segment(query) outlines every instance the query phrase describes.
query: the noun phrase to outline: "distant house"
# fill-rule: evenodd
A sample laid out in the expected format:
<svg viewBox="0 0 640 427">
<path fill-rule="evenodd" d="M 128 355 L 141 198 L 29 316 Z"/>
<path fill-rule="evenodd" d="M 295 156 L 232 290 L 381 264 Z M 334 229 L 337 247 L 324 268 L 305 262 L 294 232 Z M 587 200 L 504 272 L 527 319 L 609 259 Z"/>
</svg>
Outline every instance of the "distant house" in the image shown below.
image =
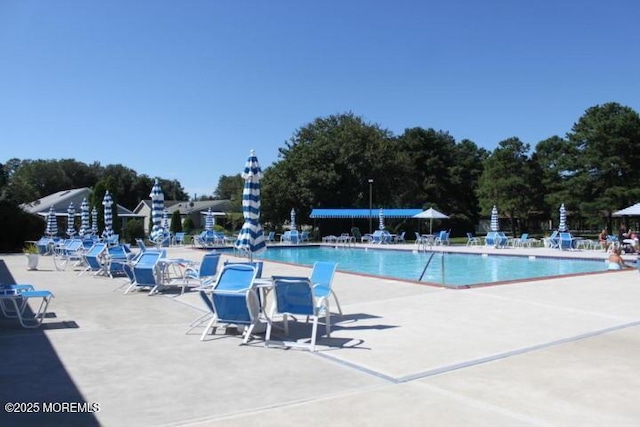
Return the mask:
<svg viewBox="0 0 640 427">
<path fill-rule="evenodd" d="M 204 223 L 205 217 L 203 214 L 210 208 L 215 216 L 224 216 L 230 208 L 230 200 L 224 200 L 188 201 L 175 201 L 165 200 L 164 205 L 167 209 L 170 218 L 177 209 L 180 213 L 183 224 L 188 216 L 192 220 L 195 228 L 204 228 Z M 144 223 L 145 232 L 149 234 L 149 226 L 151 218 L 151 200 L 143 200 L 134 208 L 133 213 L 137 215 L 145 218 Z"/>
<path fill-rule="evenodd" d="M 89 188 L 82 188 L 66 190 L 57 192 L 44 197 L 30 203 L 21 204 L 21 208 L 27 212 L 47 216 L 52 206 L 57 217 L 67 217 L 67 209 L 72 202 L 75 209 L 75 216 L 79 217 L 81 204 L 84 199 L 89 199 L 93 191 Z M 125 228 L 128 220 L 134 218 L 140 218 L 140 216 L 120 205 L 117 205 L 117 214 L 121 221 L 122 227 Z"/>
</svg>

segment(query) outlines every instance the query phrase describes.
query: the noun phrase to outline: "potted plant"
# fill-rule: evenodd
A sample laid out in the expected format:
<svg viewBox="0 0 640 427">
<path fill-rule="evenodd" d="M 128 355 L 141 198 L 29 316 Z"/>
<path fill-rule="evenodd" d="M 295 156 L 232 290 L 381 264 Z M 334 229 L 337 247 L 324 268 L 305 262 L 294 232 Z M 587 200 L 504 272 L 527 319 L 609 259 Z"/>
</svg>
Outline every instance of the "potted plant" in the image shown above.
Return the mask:
<svg viewBox="0 0 640 427">
<path fill-rule="evenodd" d="M 37 268 L 39 257 L 39 251 L 38 246 L 32 243 L 29 243 L 23 247 L 23 253 L 27 256 L 28 262 L 28 270 L 37 270 Z"/>
</svg>

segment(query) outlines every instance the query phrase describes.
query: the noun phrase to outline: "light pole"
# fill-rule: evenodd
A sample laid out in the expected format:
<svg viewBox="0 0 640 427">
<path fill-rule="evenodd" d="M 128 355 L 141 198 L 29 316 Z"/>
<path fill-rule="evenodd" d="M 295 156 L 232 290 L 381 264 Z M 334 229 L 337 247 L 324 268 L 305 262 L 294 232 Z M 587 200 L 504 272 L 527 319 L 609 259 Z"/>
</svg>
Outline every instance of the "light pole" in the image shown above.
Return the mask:
<svg viewBox="0 0 640 427">
<path fill-rule="evenodd" d="M 368 179 L 369 187 L 369 232 L 371 235 L 372 231 L 372 187 L 374 180 L 372 179 Z"/>
</svg>

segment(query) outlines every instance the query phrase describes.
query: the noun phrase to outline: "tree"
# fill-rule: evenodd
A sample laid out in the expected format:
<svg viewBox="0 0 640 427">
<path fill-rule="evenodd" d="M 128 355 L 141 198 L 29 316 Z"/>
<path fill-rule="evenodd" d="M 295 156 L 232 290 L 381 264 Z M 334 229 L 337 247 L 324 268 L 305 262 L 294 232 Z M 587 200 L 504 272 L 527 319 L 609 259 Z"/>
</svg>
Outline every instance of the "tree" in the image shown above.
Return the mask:
<svg viewBox="0 0 640 427">
<path fill-rule="evenodd" d="M 182 220 L 181 215 L 179 210 L 175 210 L 172 214 L 170 226 L 170 230 L 172 233 L 181 232 L 183 231 L 182 226 Z"/>
<path fill-rule="evenodd" d="M 241 211 L 242 203 L 242 196 L 244 181 L 241 176 L 241 174 L 237 174 L 232 176 L 223 175 L 219 178 L 218 185 L 214 193 L 216 198 L 220 200 L 230 200 L 230 211 Z"/>
<path fill-rule="evenodd" d="M 399 173 L 385 160 L 394 158 L 391 133 L 377 125 L 368 123 L 350 113 L 317 119 L 298 130 L 279 152 L 279 160 L 272 166 L 264 170 L 263 189 L 263 217 L 266 222 L 280 223 L 288 218 L 291 208 L 295 207 L 298 213 L 298 220 L 302 223 L 307 220 L 312 208 L 327 207 L 368 207 L 368 178 L 375 179 L 375 201 L 377 206 L 383 206 L 391 201 L 401 181 Z"/>
<path fill-rule="evenodd" d="M 484 169 L 480 177 L 478 189 L 479 202 L 484 213 L 488 215 L 494 204 L 498 206 L 499 210 L 506 214 L 511 220 L 512 235 L 516 235 L 516 219 L 522 217 L 527 218 L 532 204 L 532 198 L 529 189 L 533 180 L 528 156 L 529 144 L 525 144 L 517 138 L 513 137 L 500 142 L 498 146 L 484 162 Z"/>
<path fill-rule="evenodd" d="M 583 214 L 594 217 L 606 217 L 608 226 L 611 227 L 611 213 L 619 208 L 636 202 L 640 197 L 640 116 L 632 109 L 616 103 L 608 103 L 601 106 L 597 105 L 588 109 L 575 125 L 567 136 L 572 148 L 577 154 L 570 170 L 567 185 L 568 189 L 580 198 L 579 209 Z"/>
</svg>

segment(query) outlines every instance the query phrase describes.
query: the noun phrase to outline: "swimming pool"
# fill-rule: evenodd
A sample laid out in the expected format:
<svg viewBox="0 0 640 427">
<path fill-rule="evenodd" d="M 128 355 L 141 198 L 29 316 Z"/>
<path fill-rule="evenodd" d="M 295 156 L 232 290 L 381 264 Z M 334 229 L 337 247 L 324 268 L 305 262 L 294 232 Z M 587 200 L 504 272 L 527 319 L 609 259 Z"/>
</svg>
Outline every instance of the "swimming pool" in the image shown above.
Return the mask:
<svg viewBox="0 0 640 427">
<path fill-rule="evenodd" d="M 416 252 L 396 250 L 325 247 L 271 248 L 259 256 L 262 259 L 312 266 L 315 261 L 333 261 L 338 263 L 338 270 L 416 281 L 420 278 L 427 261 L 432 258 L 421 281 L 456 287 L 487 283 L 602 271 L 606 271 L 606 264 L 602 261 L 571 259 L 560 259 L 520 256 L 497 255 L 491 256 L 484 255 L 432 252 Z"/>
</svg>

